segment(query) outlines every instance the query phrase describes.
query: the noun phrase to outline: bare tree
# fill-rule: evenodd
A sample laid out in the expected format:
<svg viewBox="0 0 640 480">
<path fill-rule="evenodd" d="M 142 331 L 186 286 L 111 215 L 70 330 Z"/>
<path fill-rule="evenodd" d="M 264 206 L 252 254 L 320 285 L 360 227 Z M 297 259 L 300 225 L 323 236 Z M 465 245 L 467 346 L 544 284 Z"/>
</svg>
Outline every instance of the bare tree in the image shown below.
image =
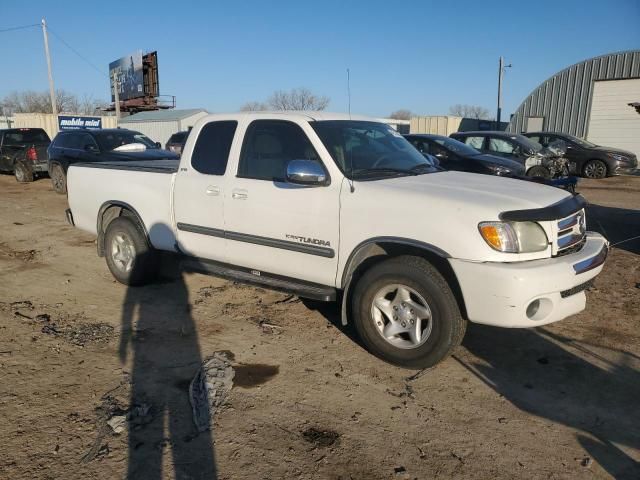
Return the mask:
<svg viewBox="0 0 640 480">
<path fill-rule="evenodd" d="M 319 96 L 313 93 L 309 90 L 305 88 L 296 88 L 289 91 L 275 91 L 268 100 L 268 104 L 275 110 L 323 110 L 328 106 L 330 99 L 325 96 Z"/>
<path fill-rule="evenodd" d="M 25 92 L 12 92 L 5 96 L 0 103 L 2 103 L 6 114 L 11 115 L 15 113 L 52 113 L 49 92 L 23 91 Z M 102 107 L 106 106 L 105 102 L 95 100 L 92 96 L 84 95 L 81 99 L 76 95 L 64 90 L 56 90 L 55 94 L 56 98 L 57 109 L 59 113 L 90 114 L 94 114 Z"/>
<path fill-rule="evenodd" d="M 480 119 L 490 119 L 490 113 L 488 109 L 484 107 L 480 106 L 461 104 L 457 104 L 449 107 L 449 113 L 452 115 L 469 118 Z"/>
<path fill-rule="evenodd" d="M 241 112 L 256 111 L 265 111 L 269 109 L 268 105 L 263 102 L 255 101 L 250 101 L 241 106 L 240 110 Z"/>
<path fill-rule="evenodd" d="M 410 110 L 406 109 L 400 109 L 395 111 L 390 114 L 389 118 L 399 120 L 410 120 L 414 115 Z"/>
</svg>

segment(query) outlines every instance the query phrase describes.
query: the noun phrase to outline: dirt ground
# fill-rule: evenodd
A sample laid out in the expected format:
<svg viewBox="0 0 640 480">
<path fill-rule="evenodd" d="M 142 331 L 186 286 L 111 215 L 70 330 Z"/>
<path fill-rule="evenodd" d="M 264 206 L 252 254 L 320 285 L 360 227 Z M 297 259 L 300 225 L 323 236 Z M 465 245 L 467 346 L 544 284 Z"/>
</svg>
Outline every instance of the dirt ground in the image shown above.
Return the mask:
<svg viewBox="0 0 640 480">
<path fill-rule="evenodd" d="M 97 257 L 93 238 L 65 224 L 66 198 L 53 192 L 48 178 L 20 186 L 10 175 L 0 179 L 0 479 L 172 478 L 273 479 L 585 478 L 640 478 L 640 239 L 617 244 L 589 296 L 586 311 L 554 325 L 530 330 L 510 330 L 471 325 L 461 348 L 437 368 L 417 373 L 386 365 L 363 350 L 349 330 L 340 329 L 336 307 L 309 308 L 297 298 L 195 274 L 146 287 L 129 289 L 113 280 L 103 259 Z M 612 243 L 640 234 L 640 177 L 619 177 L 598 181 L 583 181 L 579 189 L 589 201 L 588 228 L 605 232 Z M 235 384 L 224 406 L 217 411 L 210 431 L 197 435 L 188 398 L 189 383 L 203 359 L 222 349 L 234 353 Z M 116 434 L 106 421 L 129 412 L 128 430 Z"/>
</svg>

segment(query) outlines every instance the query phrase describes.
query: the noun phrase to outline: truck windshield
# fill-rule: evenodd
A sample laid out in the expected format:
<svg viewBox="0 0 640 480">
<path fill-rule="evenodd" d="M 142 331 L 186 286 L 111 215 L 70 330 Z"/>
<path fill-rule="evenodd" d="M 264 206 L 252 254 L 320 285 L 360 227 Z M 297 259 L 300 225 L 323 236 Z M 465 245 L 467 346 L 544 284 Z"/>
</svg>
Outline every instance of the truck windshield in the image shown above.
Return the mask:
<svg viewBox="0 0 640 480">
<path fill-rule="evenodd" d="M 138 132 L 123 129 L 122 131 L 96 131 L 93 134 L 99 145 L 102 151 L 110 151 L 123 145 L 134 143 L 140 143 L 149 149 L 153 149 L 158 148 L 154 142 L 144 135 Z"/>
<path fill-rule="evenodd" d="M 436 167 L 412 146 L 406 139 L 387 124 L 367 121 L 337 120 L 309 122 L 341 171 L 350 179 L 372 179 L 391 176 L 414 175 L 439 171 Z"/>
</svg>

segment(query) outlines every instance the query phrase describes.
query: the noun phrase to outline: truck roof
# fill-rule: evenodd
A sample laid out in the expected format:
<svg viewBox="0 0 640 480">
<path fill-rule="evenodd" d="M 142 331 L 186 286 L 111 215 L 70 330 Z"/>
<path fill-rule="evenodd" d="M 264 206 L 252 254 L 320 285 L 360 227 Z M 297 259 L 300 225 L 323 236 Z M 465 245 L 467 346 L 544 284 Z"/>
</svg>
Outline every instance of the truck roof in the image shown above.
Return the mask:
<svg viewBox="0 0 640 480">
<path fill-rule="evenodd" d="M 347 113 L 336 113 L 321 111 L 253 111 L 249 112 L 210 114 L 198 120 L 206 122 L 214 120 L 227 119 L 291 119 L 312 121 L 329 120 L 353 120 L 382 122 L 377 118 L 358 115 L 351 115 Z"/>
</svg>

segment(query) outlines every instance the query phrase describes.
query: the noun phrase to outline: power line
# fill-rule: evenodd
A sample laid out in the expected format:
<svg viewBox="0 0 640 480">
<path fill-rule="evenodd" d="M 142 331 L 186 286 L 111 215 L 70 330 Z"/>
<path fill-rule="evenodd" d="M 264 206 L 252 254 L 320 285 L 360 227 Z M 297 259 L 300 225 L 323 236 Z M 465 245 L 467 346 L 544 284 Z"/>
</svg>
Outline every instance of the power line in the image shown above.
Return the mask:
<svg viewBox="0 0 640 480">
<path fill-rule="evenodd" d="M 35 27 L 39 27 L 41 25 L 39 24 L 33 24 L 29 25 L 25 25 L 23 26 L 12 27 L 4 29 L 0 29 L 0 33 L 11 31 L 19 30 L 24 29 Z"/>
<path fill-rule="evenodd" d="M 105 72 L 94 64 L 88 59 L 81 54 L 64 40 L 63 38 L 48 26 L 48 31 L 51 33 L 62 43 L 86 63 L 98 72 L 103 76 L 109 77 Z"/>
</svg>

